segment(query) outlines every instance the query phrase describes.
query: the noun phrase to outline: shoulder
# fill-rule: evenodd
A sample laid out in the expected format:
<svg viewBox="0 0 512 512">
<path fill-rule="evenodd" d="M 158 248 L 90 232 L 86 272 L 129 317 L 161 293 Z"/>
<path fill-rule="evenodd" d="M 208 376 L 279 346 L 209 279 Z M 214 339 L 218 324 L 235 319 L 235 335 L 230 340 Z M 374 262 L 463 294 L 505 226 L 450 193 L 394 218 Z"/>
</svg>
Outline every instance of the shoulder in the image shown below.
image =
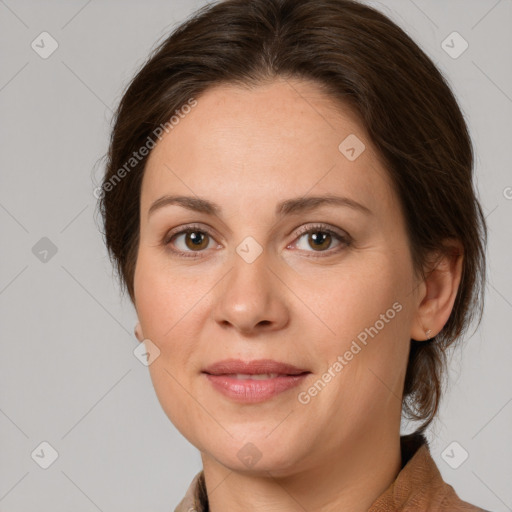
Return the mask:
<svg viewBox="0 0 512 512">
<path fill-rule="evenodd" d="M 461 500 L 451 485 L 445 482 L 430 453 L 428 444 L 424 436 L 420 434 L 401 437 L 402 461 L 402 468 L 395 480 L 370 508 L 369 512 L 389 512 L 399 510 L 403 512 L 433 511 L 466 512 L 488 512 L 481 508 Z"/>
<path fill-rule="evenodd" d="M 208 512 L 208 503 L 204 478 L 204 473 L 202 469 L 200 472 L 195 475 L 190 484 L 183 499 L 179 503 L 174 510 L 174 512 Z"/>
</svg>

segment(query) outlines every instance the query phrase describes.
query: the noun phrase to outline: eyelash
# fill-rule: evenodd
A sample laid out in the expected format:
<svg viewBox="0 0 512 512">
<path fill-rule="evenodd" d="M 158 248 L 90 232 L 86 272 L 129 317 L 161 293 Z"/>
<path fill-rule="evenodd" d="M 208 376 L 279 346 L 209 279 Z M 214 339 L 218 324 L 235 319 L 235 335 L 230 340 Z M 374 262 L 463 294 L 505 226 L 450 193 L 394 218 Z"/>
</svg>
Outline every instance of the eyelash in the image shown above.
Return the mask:
<svg viewBox="0 0 512 512">
<path fill-rule="evenodd" d="M 311 233 L 326 233 L 332 236 L 340 242 L 341 242 L 342 246 L 348 247 L 352 242 L 351 237 L 347 234 L 343 235 L 335 231 L 328 226 L 320 223 L 321 224 L 307 225 L 299 229 L 295 240 L 300 239 L 303 235 Z M 201 226 L 192 224 L 184 226 L 180 231 L 168 233 L 163 240 L 163 245 L 167 247 L 171 245 L 171 242 L 174 238 L 183 234 L 188 234 L 192 232 L 197 232 L 208 235 L 210 238 L 214 239 L 213 235 L 209 230 L 205 229 Z M 201 253 L 205 253 L 205 250 L 197 251 L 181 251 L 174 249 L 169 249 L 179 257 L 192 258 L 202 257 Z M 313 258 L 326 257 L 321 255 L 323 254 L 331 255 L 340 251 L 341 249 L 340 248 L 333 250 L 329 249 L 324 251 L 318 251 L 318 255 L 307 256 Z"/>
</svg>

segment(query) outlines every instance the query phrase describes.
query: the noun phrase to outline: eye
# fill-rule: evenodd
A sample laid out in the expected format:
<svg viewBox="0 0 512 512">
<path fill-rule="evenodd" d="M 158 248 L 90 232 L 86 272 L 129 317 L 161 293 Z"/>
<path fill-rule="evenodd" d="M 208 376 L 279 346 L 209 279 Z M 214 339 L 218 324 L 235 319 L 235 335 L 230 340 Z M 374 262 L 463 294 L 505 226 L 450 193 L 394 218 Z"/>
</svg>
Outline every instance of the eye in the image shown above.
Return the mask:
<svg viewBox="0 0 512 512">
<path fill-rule="evenodd" d="M 212 235 L 207 231 L 205 229 L 198 226 L 188 226 L 178 231 L 167 235 L 163 242 L 165 246 L 170 246 L 171 251 L 187 257 L 197 257 L 201 254 L 192 254 L 202 252 L 206 249 L 211 248 L 210 245 L 214 241 Z"/>
<path fill-rule="evenodd" d="M 343 232 L 338 232 L 324 224 L 317 224 L 315 225 L 306 225 L 300 229 L 295 242 L 286 248 L 294 248 L 296 245 L 299 250 L 307 252 L 327 253 L 330 254 L 338 252 L 345 247 L 349 246 L 352 240 L 349 235 Z M 194 225 L 184 227 L 178 231 L 172 232 L 166 235 L 163 241 L 163 245 L 167 247 L 171 251 L 179 256 L 188 257 L 200 257 L 205 250 L 215 246 L 215 241 L 212 234 L 207 230 L 200 226 Z M 331 250 L 333 242 L 337 242 L 337 248 Z M 323 256 L 320 254 L 310 256 L 315 257 Z M 305 243 L 300 244 L 302 239 L 305 239 Z M 308 250 L 308 247 L 314 250 Z"/>
<path fill-rule="evenodd" d="M 312 225 L 302 227 L 299 232 L 298 241 L 294 243 L 301 250 L 308 252 L 314 252 L 327 253 L 338 252 L 342 248 L 350 245 L 351 241 L 350 237 L 346 234 L 339 233 L 336 231 L 323 224 Z M 338 242 L 337 247 L 339 248 L 332 251 L 330 250 L 334 241 Z M 304 239 L 304 243 L 300 246 L 301 239 Z M 307 249 L 308 247 L 313 249 L 313 251 Z"/>
</svg>

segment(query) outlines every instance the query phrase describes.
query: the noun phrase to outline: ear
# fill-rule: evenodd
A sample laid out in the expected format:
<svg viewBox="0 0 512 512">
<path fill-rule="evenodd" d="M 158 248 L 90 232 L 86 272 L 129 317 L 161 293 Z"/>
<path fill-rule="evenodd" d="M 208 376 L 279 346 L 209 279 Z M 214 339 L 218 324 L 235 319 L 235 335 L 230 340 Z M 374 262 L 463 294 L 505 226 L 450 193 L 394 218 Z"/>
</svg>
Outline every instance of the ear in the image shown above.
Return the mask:
<svg viewBox="0 0 512 512">
<path fill-rule="evenodd" d="M 411 328 L 411 339 L 421 341 L 432 338 L 440 332 L 448 320 L 453 307 L 461 279 L 463 256 L 463 246 L 458 240 L 449 239 L 444 242 L 446 249 L 441 253 L 437 253 L 429 258 L 429 262 L 424 270 L 425 277 L 421 284 L 417 310 Z"/>
<path fill-rule="evenodd" d="M 137 322 L 134 329 L 134 333 L 139 342 L 141 342 L 145 339 L 144 338 L 141 327 L 140 322 Z"/>
</svg>

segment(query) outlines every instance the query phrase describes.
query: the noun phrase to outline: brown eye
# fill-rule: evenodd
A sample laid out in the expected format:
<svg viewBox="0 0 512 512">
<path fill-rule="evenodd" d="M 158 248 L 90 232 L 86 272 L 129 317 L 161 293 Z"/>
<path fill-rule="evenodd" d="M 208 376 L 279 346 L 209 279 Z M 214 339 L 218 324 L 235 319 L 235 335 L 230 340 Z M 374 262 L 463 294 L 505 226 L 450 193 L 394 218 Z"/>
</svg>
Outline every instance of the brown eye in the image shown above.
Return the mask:
<svg viewBox="0 0 512 512">
<path fill-rule="evenodd" d="M 328 232 L 318 231 L 308 233 L 308 242 L 310 246 L 315 250 L 321 250 L 328 249 L 330 245 L 332 240 L 332 236 Z"/>
<path fill-rule="evenodd" d="M 185 233 L 185 243 L 188 248 L 192 250 L 198 250 L 206 248 L 208 245 L 208 235 L 202 232 L 196 231 L 190 231 Z"/>
<path fill-rule="evenodd" d="M 187 255 L 186 253 L 199 253 L 208 248 L 211 241 L 213 241 L 210 235 L 205 231 L 193 228 L 189 228 L 178 232 L 167 239 L 163 244 L 170 246 L 173 252 L 180 253 Z"/>
<path fill-rule="evenodd" d="M 304 227 L 300 230 L 293 246 L 302 251 L 312 253 L 318 253 L 326 256 L 342 250 L 351 244 L 351 239 L 349 235 L 343 231 L 339 233 L 328 227 L 323 225 L 312 225 Z"/>
</svg>

